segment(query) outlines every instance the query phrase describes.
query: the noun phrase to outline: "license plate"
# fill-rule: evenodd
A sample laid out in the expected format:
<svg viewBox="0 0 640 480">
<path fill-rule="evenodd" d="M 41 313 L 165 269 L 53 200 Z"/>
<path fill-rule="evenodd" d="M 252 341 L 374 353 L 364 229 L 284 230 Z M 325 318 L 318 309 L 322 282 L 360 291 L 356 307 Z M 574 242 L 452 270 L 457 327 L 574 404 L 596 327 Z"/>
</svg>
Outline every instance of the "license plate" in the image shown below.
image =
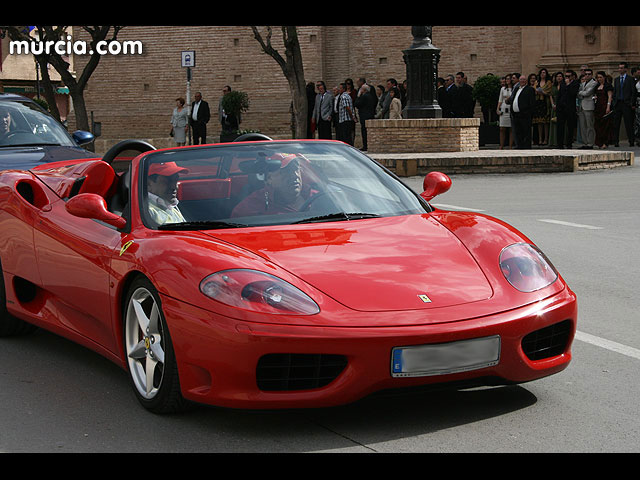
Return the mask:
<svg viewBox="0 0 640 480">
<path fill-rule="evenodd" d="M 494 336 L 446 343 L 414 346 L 396 347 L 392 349 L 392 363 L 391 368 L 393 377 L 411 377 L 441 375 L 480 369 L 498 364 L 500 357 L 501 342 L 500 336 Z"/>
</svg>

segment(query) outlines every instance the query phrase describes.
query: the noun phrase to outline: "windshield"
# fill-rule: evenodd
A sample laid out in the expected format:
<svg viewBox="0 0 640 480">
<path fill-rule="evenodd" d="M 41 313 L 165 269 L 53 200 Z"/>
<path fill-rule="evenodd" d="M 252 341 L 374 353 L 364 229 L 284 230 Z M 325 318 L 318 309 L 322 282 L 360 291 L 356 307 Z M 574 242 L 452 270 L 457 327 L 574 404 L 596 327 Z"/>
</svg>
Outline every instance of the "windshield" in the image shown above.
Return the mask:
<svg viewBox="0 0 640 480">
<path fill-rule="evenodd" d="M 309 223 L 426 213 L 430 210 L 428 204 L 379 165 L 352 147 L 336 142 L 275 142 L 243 143 L 180 149 L 151 153 L 144 158 L 141 170 L 141 212 L 144 223 L 150 228 L 169 229 L 198 229 Z"/>
<path fill-rule="evenodd" d="M 42 111 L 36 104 L 26 101 L 6 101 L 0 103 L 0 147 L 32 145 L 52 145 L 75 146 L 73 140 L 64 128 L 52 117 Z"/>
</svg>

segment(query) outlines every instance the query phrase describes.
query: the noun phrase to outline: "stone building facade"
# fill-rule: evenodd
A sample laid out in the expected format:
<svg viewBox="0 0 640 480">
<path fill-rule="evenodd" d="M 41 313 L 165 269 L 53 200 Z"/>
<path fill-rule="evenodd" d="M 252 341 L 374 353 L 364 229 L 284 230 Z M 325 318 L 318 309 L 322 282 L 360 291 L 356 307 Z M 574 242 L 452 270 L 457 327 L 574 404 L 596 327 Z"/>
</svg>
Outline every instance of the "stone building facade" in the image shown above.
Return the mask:
<svg viewBox="0 0 640 480">
<path fill-rule="evenodd" d="M 102 125 L 102 139 L 143 138 L 168 138 L 169 122 L 176 98 L 187 96 L 186 68 L 181 67 L 181 51 L 196 51 L 196 66 L 192 69 L 191 94 L 199 90 L 211 106 L 212 116 L 208 131 L 208 141 L 216 141 L 220 131 L 216 113 L 223 86 L 228 85 L 249 94 L 250 110 L 244 114 L 241 128 L 257 130 L 274 138 L 291 137 L 291 99 L 287 83 L 280 68 L 272 58 L 262 52 L 249 26 L 126 26 L 117 39 L 143 42 L 143 55 L 105 55 L 91 78 L 85 94 L 87 108 Z M 640 26 L 591 27 L 573 26 L 433 26 L 433 44 L 442 50 L 437 73 L 442 76 L 464 70 L 471 84 L 480 76 L 490 73 L 501 75 L 512 72 L 532 73 L 544 66 L 551 72 L 568 68 L 578 69 L 583 63 L 616 76 L 618 62 L 624 60 L 635 66 L 640 65 Z M 305 76 L 308 82 L 324 80 L 330 88 L 347 78 L 365 77 L 371 84 L 383 84 L 389 76 L 401 81 L 407 76 L 402 51 L 412 45 L 411 26 L 298 26 L 298 33 L 304 61 Z M 276 27 L 272 43 L 283 53 L 282 40 Z M 81 71 L 88 57 L 74 58 L 76 71 Z M 75 26 L 74 38 L 83 38 L 83 32 Z M 68 122 L 73 129 L 73 115 Z"/>
</svg>

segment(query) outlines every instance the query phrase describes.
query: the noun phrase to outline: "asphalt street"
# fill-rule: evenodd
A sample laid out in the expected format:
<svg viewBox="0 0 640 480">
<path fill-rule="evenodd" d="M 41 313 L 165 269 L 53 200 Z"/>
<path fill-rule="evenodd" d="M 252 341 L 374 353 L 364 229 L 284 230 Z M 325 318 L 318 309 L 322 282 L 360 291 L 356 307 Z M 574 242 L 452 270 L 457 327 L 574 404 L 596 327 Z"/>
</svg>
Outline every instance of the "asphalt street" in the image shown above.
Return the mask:
<svg viewBox="0 0 640 480">
<path fill-rule="evenodd" d="M 523 232 L 544 251 L 579 297 L 578 333 L 573 345 L 573 363 L 560 374 L 518 386 L 373 397 L 342 407 L 312 410 L 246 411 L 201 407 L 182 415 L 156 416 L 138 406 L 124 372 L 98 355 L 44 331 L 16 339 L 0 338 L 0 452 L 194 452 L 337 453 L 548 452 L 640 452 L 640 418 L 637 411 L 640 394 L 640 253 L 640 164 L 629 167 L 576 173 L 485 175 L 455 175 L 451 190 L 432 201 L 440 209 L 473 210 L 505 220 Z M 421 191 L 422 177 L 403 179 L 412 188 Z"/>
</svg>

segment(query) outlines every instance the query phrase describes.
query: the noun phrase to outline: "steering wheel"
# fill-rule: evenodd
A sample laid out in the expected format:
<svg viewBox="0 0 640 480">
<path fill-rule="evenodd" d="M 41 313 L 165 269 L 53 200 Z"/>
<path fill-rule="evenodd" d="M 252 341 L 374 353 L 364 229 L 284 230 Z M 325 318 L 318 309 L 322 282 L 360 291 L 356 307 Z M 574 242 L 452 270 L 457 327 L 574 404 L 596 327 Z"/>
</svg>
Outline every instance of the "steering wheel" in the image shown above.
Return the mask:
<svg viewBox="0 0 640 480">
<path fill-rule="evenodd" d="M 327 191 L 320 191 L 307 198 L 306 200 L 300 207 L 298 210 L 300 212 L 313 211 L 317 212 L 321 212 L 324 210 L 327 212 L 332 212 L 340 209 Z"/>
<path fill-rule="evenodd" d="M 152 150 L 155 150 L 156 148 L 147 142 L 140 140 L 131 139 L 127 140 L 124 140 L 118 143 L 109 149 L 105 154 L 102 159 L 105 163 L 111 164 L 116 157 L 121 153 L 128 150 L 133 150 L 142 153 Z"/>
<path fill-rule="evenodd" d="M 248 133 L 241 135 L 234 140 L 234 142 L 238 142 L 256 140 L 265 140 L 272 141 L 272 138 L 271 138 L 267 136 L 256 132 L 257 133 Z"/>
<path fill-rule="evenodd" d="M 34 133 L 26 129 L 17 129 L 19 130 L 14 130 L 7 133 L 3 138 L 6 140 L 10 140 L 19 135 L 27 135 L 30 137 L 37 137 Z"/>
</svg>

